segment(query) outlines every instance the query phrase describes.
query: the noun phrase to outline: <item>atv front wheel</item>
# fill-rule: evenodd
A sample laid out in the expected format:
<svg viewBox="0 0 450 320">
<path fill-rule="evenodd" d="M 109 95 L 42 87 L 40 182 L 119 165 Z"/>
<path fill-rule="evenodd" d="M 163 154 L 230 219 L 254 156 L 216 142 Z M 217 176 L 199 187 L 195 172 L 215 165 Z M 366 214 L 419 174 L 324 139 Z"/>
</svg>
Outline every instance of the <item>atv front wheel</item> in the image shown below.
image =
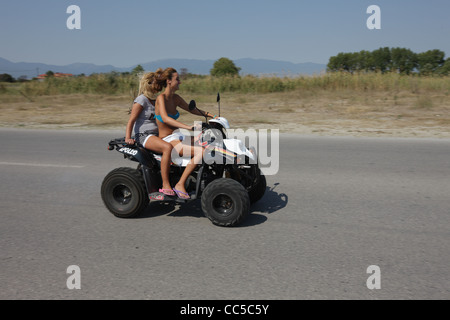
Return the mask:
<svg viewBox="0 0 450 320">
<path fill-rule="evenodd" d="M 111 213 L 120 218 L 129 218 L 137 216 L 148 205 L 149 201 L 146 191 L 145 183 L 141 174 L 138 170 L 127 167 L 118 168 L 110 172 L 103 181 L 101 188 L 101 193 L 102 199 L 105 205 Z"/>
<path fill-rule="evenodd" d="M 210 219 L 213 224 L 226 227 L 232 227 L 240 224 L 249 213 L 250 203 L 249 196 L 246 190 L 241 184 L 234 180 L 226 178 L 221 178 L 211 182 L 205 189 L 202 194 L 201 201 L 202 209 L 206 217 Z"/>
</svg>

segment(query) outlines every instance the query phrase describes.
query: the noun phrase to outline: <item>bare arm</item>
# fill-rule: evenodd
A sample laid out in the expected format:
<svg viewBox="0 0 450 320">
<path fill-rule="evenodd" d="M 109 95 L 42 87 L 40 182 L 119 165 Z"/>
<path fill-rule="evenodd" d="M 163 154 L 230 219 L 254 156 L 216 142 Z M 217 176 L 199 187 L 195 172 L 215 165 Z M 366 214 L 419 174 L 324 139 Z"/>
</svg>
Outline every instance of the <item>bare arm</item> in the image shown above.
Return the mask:
<svg viewBox="0 0 450 320">
<path fill-rule="evenodd" d="M 129 120 L 126 127 L 126 134 L 125 139 L 126 143 L 130 144 L 134 144 L 135 140 L 131 139 L 132 131 L 134 125 L 140 113 L 142 112 L 143 108 L 140 104 L 136 103 L 134 103 L 132 109 Z"/>
<path fill-rule="evenodd" d="M 183 109 L 195 115 L 203 116 L 206 115 L 207 117 L 214 118 L 214 115 L 208 112 L 206 112 L 202 110 L 199 111 L 198 108 L 195 109 L 191 111 L 190 109 L 189 111 L 189 106 L 185 100 L 181 97 L 179 95 L 175 95 L 175 98 L 178 106 L 179 106 Z"/>
</svg>

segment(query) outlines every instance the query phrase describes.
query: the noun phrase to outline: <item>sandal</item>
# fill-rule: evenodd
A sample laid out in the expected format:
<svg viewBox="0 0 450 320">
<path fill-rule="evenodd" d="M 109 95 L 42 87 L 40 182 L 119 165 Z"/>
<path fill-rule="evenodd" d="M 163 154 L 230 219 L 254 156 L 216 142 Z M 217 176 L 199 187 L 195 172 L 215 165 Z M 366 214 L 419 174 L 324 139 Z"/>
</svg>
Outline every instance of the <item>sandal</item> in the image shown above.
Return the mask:
<svg viewBox="0 0 450 320">
<path fill-rule="evenodd" d="M 190 198 L 189 194 L 185 193 L 175 189 L 174 187 L 173 191 L 177 194 L 178 198 L 185 200 L 189 200 Z"/>
<path fill-rule="evenodd" d="M 170 189 L 159 189 L 159 192 L 165 194 L 163 195 L 171 196 L 175 196 L 175 194 L 174 190 Z"/>
</svg>

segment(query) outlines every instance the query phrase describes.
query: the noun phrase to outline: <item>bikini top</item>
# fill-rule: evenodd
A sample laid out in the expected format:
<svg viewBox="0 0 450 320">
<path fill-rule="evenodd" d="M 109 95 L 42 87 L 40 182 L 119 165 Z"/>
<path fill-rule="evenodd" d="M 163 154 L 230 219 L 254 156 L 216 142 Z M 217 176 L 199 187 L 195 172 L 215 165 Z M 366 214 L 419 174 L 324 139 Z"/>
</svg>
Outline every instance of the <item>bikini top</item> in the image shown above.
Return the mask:
<svg viewBox="0 0 450 320">
<path fill-rule="evenodd" d="M 167 115 L 170 117 L 175 120 L 177 120 L 178 119 L 180 115 L 178 111 L 177 112 L 175 115 L 169 114 Z M 162 119 L 161 115 L 155 115 L 155 118 L 162 123 L 164 123 L 163 119 Z"/>
</svg>

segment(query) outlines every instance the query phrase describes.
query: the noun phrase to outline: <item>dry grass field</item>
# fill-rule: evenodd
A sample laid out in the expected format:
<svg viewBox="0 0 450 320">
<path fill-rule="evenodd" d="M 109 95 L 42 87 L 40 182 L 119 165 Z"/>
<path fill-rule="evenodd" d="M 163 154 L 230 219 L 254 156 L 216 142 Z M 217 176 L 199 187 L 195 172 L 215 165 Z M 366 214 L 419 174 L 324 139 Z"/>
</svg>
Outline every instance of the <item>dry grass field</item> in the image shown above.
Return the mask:
<svg viewBox="0 0 450 320">
<path fill-rule="evenodd" d="M 226 117 L 233 128 L 278 129 L 282 132 L 291 133 L 325 135 L 356 136 L 411 137 L 450 138 L 450 82 L 447 78 L 430 82 L 420 82 L 410 79 L 411 86 L 389 86 L 368 84 L 324 85 L 310 85 L 306 82 L 295 87 L 274 92 L 270 90 L 255 90 L 248 92 L 225 90 L 221 92 L 221 115 Z M 128 111 L 132 103 L 131 93 L 102 94 L 86 93 L 58 93 L 46 94 L 14 93 L 10 90 L 4 90 L 0 95 L 0 127 L 40 128 L 125 129 L 128 118 Z M 182 90 L 178 93 L 188 100 L 195 99 L 199 108 L 217 114 L 216 93 L 197 91 L 189 89 L 194 84 L 187 82 L 187 91 L 181 84 Z M 188 124 L 200 118 L 182 111 L 180 121 Z"/>
</svg>

